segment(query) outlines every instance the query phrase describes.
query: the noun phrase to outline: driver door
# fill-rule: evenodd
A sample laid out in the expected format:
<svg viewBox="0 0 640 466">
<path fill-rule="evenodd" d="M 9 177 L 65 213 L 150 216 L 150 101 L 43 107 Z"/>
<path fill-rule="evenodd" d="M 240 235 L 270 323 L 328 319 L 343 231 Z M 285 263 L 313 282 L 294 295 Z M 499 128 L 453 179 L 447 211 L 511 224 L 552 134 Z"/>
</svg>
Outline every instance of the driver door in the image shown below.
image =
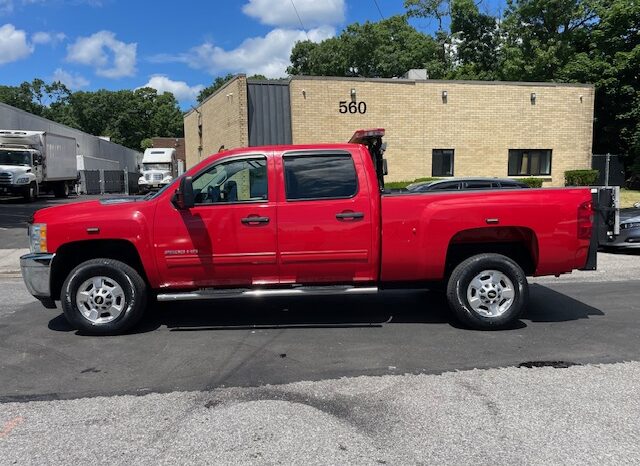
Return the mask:
<svg viewBox="0 0 640 466">
<path fill-rule="evenodd" d="M 158 207 L 156 214 L 156 256 L 164 286 L 186 287 L 237 286 L 278 283 L 278 272 L 276 254 L 276 217 L 273 161 L 271 156 L 259 154 L 227 157 L 218 161 L 192 177 L 196 204 L 193 208 L 185 210 L 176 209 L 170 202 Z"/>
</svg>

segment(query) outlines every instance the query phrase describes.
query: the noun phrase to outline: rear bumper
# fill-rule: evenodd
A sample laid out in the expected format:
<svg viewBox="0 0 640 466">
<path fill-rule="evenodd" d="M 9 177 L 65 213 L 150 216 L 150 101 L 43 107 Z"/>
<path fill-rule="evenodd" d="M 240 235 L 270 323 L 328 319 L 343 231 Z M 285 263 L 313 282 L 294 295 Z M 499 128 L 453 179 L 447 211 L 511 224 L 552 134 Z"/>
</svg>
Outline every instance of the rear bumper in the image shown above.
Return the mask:
<svg viewBox="0 0 640 466">
<path fill-rule="evenodd" d="M 51 272 L 51 264 L 56 254 L 40 253 L 38 254 L 29 254 L 25 255 L 20 258 L 20 263 L 23 279 L 28 290 L 33 296 L 41 300 L 51 298 L 50 280 Z"/>
</svg>

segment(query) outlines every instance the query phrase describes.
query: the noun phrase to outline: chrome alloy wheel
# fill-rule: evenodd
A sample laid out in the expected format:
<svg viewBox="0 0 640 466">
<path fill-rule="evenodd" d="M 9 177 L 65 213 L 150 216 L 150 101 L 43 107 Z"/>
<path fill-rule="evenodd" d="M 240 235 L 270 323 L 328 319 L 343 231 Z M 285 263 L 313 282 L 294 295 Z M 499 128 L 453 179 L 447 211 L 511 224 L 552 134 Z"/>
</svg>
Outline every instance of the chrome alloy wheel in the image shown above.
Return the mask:
<svg viewBox="0 0 640 466">
<path fill-rule="evenodd" d="M 124 292 L 121 286 L 114 280 L 108 277 L 102 276 L 97 276 L 84 281 L 80 286 L 76 294 L 76 304 L 78 309 L 86 319 L 95 324 L 102 324 L 110 322 L 119 317 L 125 308 L 126 301 Z"/>
<path fill-rule="evenodd" d="M 467 300 L 474 311 L 485 317 L 497 317 L 502 315 L 510 308 L 514 301 L 515 297 L 514 285 L 510 279 L 502 272 L 495 270 L 485 270 L 476 275 L 470 282 L 467 288 Z"/>
</svg>

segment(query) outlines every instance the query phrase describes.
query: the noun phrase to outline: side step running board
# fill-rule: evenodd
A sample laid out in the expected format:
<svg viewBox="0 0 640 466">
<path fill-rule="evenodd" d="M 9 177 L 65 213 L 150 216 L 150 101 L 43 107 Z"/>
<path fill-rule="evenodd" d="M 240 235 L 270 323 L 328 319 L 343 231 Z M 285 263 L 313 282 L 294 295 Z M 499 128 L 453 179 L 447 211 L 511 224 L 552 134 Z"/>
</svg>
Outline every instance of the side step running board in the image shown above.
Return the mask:
<svg viewBox="0 0 640 466">
<path fill-rule="evenodd" d="M 228 298 L 249 298 L 272 297 L 295 296 L 310 296 L 348 294 L 374 294 L 378 292 L 378 287 L 331 286 L 314 286 L 302 287 L 278 289 L 205 289 L 189 292 L 181 292 L 158 294 L 157 300 L 162 302 L 173 301 L 206 300 L 210 300 Z"/>
</svg>

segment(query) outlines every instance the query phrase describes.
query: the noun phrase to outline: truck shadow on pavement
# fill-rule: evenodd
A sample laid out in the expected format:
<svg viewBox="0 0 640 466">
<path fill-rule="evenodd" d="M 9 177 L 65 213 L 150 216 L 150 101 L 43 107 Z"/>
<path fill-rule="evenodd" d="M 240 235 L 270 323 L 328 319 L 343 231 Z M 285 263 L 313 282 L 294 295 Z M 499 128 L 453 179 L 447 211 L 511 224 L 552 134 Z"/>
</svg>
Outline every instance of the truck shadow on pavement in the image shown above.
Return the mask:
<svg viewBox="0 0 640 466">
<path fill-rule="evenodd" d="M 446 324 L 462 330 L 472 331 L 463 326 L 452 317 L 443 293 L 424 291 L 406 292 L 393 291 L 374 296 L 274 298 L 256 301 L 244 299 L 228 299 L 211 302 L 156 303 L 151 305 L 144 319 L 131 333 L 143 333 L 155 331 L 163 327 L 173 332 L 250 330 L 257 329 L 334 328 L 378 328 L 393 324 Z M 602 311 L 542 285 L 534 284 L 530 288 L 530 302 L 521 319 L 505 331 L 527 328 L 527 323 L 571 321 L 606 315 Z M 49 329 L 57 331 L 73 331 L 62 314 L 49 321 Z"/>
</svg>

